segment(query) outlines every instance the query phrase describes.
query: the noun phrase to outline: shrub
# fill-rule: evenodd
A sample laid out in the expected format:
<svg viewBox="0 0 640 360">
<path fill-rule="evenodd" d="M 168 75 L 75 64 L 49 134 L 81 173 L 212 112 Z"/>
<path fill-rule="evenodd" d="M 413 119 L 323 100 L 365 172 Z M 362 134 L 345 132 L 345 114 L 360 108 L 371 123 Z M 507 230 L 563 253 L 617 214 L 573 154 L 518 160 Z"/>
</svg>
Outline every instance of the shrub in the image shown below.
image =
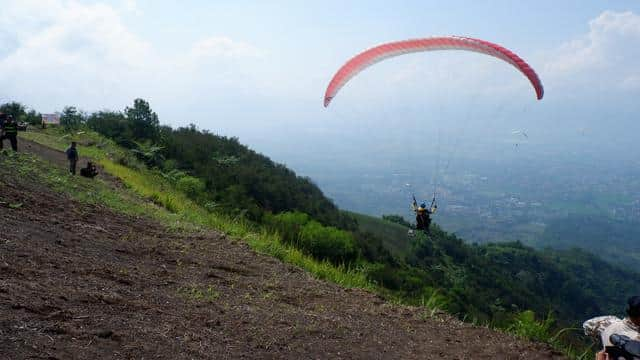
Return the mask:
<svg viewBox="0 0 640 360">
<path fill-rule="evenodd" d="M 535 312 L 528 310 L 521 312 L 515 316 L 513 324 L 509 327 L 509 331 L 518 336 L 537 341 L 543 341 L 549 339 L 550 335 L 550 329 L 554 322 L 553 316 L 549 314 L 546 319 L 539 321 L 535 320 Z"/>
<path fill-rule="evenodd" d="M 350 233 L 333 227 L 326 227 L 316 221 L 311 221 L 303 226 L 299 234 L 298 245 L 303 251 L 321 260 L 327 260 L 336 263 L 348 263 L 356 260 L 358 254 L 354 238 Z"/>
<path fill-rule="evenodd" d="M 266 216 L 265 222 L 272 230 L 279 233 L 284 243 L 291 244 L 297 244 L 301 228 L 311 220 L 307 214 L 299 212 L 286 212 L 279 214 Z"/>
<path fill-rule="evenodd" d="M 144 165 L 139 162 L 131 153 L 126 153 L 124 154 L 116 154 L 114 157 L 115 162 L 120 165 L 137 170 L 141 170 L 142 169 Z"/>
<path fill-rule="evenodd" d="M 358 253 L 356 242 L 351 233 L 332 227 L 327 227 L 310 218 L 307 214 L 299 212 L 288 212 L 279 214 L 266 216 L 265 222 L 271 229 L 279 233 L 281 238 L 285 243 L 292 244 L 307 254 L 321 260 L 327 260 L 337 264 L 351 262 L 357 259 Z"/>
<path fill-rule="evenodd" d="M 205 185 L 203 181 L 197 178 L 190 176 L 184 176 L 177 181 L 176 186 L 178 190 L 186 194 L 190 199 L 196 199 L 201 194 L 205 191 Z"/>
</svg>

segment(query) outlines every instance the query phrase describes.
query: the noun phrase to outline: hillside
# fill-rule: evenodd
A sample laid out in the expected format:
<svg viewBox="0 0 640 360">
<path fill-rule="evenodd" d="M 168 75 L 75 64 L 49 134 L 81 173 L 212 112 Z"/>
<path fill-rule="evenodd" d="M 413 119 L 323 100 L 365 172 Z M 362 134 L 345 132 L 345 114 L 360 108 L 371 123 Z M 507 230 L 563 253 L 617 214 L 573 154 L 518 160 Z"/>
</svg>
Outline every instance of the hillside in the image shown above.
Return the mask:
<svg viewBox="0 0 640 360">
<path fill-rule="evenodd" d="M 0 354 L 2 358 L 186 358 L 428 358 L 434 356 L 440 358 L 549 359 L 560 357 L 547 349 L 483 327 L 474 327 L 442 314 L 428 313 L 423 309 L 389 304 L 369 292 L 355 289 L 351 290 L 314 279 L 298 268 L 252 251 L 242 241 L 202 226 L 183 224 L 176 228 L 174 215 L 132 192 L 126 182 L 109 177 L 92 180 L 68 177 L 60 165 L 63 155 L 54 151 L 40 152 L 41 147 L 23 142 L 24 148 L 48 159 L 44 162 L 30 155 L 0 155 L 1 216 L 0 269 L 2 280 L 0 291 Z M 120 212 L 115 210 L 116 200 L 123 206 Z"/>
<path fill-rule="evenodd" d="M 407 228 L 403 226 L 371 216 L 357 213 L 349 212 L 349 214 L 356 220 L 361 231 L 372 233 L 376 235 L 382 240 L 385 247 L 391 251 L 393 255 L 400 257 L 404 257 L 410 252 L 411 242 L 407 235 Z"/>
<path fill-rule="evenodd" d="M 444 311 L 466 321 L 549 343 L 569 356 L 578 357 L 588 345 L 578 332 L 568 331 L 586 318 L 607 313 L 620 313 L 620 300 L 637 291 L 640 276 L 636 273 L 620 270 L 578 250 L 556 251 L 537 251 L 518 243 L 472 245 L 434 225 L 431 237 L 407 236 L 407 221 L 398 216 L 386 216 L 387 220 L 341 211 L 307 178 L 298 177 L 294 172 L 241 144 L 238 139 L 219 136 L 193 126 L 175 129 L 159 125 L 157 117 L 143 100 L 138 99 L 124 113 L 104 111 L 87 115 L 66 107 L 62 126 L 32 130 L 21 134 L 22 139 L 31 139 L 26 148 L 62 168 L 67 165 L 62 152 L 72 140 L 78 142 L 79 152 L 101 165 L 102 181 L 84 182 L 47 169 L 21 169 L 27 173 L 42 173 L 41 182 L 84 203 L 98 204 L 128 216 L 152 218 L 173 232 L 219 231 L 234 239 L 242 239 L 254 250 L 299 267 L 316 278 L 348 288 L 365 289 L 397 304 L 418 306 L 423 317 Z M 207 287 L 194 290 L 197 298 L 207 297 L 206 291 L 218 291 Z M 603 277 L 616 281 L 601 281 Z"/>
<path fill-rule="evenodd" d="M 387 236 L 384 243 L 394 243 L 396 248 L 402 249 L 405 261 L 415 269 L 422 271 L 411 271 L 411 276 L 420 277 L 424 284 L 437 284 L 440 294 L 445 297 L 447 311 L 488 319 L 498 324 L 515 309 L 530 309 L 539 314 L 552 313 L 554 318 L 567 325 L 576 325 L 585 319 L 603 314 L 622 312 L 620 301 L 639 292 L 640 274 L 615 266 L 588 252 L 577 248 L 561 250 L 547 249 L 540 251 L 517 242 L 468 245 L 460 238 L 444 231 L 436 225 L 429 239 L 419 237 L 411 238 L 407 235 L 407 228 L 391 222 L 366 216 L 357 216 L 362 231 L 374 231 Z M 403 285 L 404 278 L 398 272 L 386 271 L 379 275 L 387 287 L 411 288 Z"/>
</svg>

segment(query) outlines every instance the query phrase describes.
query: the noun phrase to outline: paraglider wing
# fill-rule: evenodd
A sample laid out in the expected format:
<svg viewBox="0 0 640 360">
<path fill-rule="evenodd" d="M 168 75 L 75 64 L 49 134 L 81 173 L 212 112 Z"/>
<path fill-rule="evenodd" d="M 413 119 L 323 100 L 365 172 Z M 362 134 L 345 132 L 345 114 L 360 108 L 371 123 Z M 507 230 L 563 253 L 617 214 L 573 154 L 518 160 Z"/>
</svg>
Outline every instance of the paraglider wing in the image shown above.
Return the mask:
<svg viewBox="0 0 640 360">
<path fill-rule="evenodd" d="M 512 134 L 517 135 L 521 135 L 528 139 L 529 138 L 525 131 L 521 130 L 514 130 L 513 129 Z"/>
<path fill-rule="evenodd" d="M 538 100 L 542 99 L 544 92 L 543 86 L 535 71 L 519 56 L 502 46 L 487 41 L 466 37 L 450 36 L 399 41 L 383 44 L 367 50 L 357 55 L 344 64 L 333 77 L 325 92 L 324 104 L 326 108 L 338 92 L 350 79 L 366 68 L 385 59 L 409 53 L 440 50 L 463 50 L 476 52 L 496 57 L 512 65 L 528 78 L 534 89 Z"/>
</svg>

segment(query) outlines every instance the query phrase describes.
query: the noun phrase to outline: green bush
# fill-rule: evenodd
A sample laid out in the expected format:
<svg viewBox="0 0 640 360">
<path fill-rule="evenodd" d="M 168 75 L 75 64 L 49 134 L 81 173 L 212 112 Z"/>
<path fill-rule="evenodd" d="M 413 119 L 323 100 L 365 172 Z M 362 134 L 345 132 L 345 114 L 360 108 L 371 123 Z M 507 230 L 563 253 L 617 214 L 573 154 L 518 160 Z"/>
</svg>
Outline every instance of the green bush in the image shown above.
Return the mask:
<svg viewBox="0 0 640 360">
<path fill-rule="evenodd" d="M 346 231 L 331 227 L 324 226 L 318 222 L 310 218 L 307 214 L 299 212 L 287 212 L 275 215 L 270 215 L 265 218 L 265 222 L 273 231 L 277 232 L 285 243 L 292 244 L 307 254 L 321 260 L 327 260 L 337 264 L 352 262 L 358 258 L 357 244 L 352 234 Z"/>
<path fill-rule="evenodd" d="M 367 278 L 376 284 L 382 287 L 392 290 L 396 291 L 401 290 L 402 282 L 403 279 L 400 278 L 399 273 L 396 268 L 383 264 L 377 263 L 379 264 L 373 264 L 367 267 L 366 272 Z"/>
<path fill-rule="evenodd" d="M 349 263 L 357 259 L 358 252 L 353 236 L 348 232 L 332 227 L 326 227 L 316 221 L 312 220 L 303 226 L 299 234 L 298 245 L 303 251 L 321 260 L 327 260 L 336 263 Z"/>
<path fill-rule="evenodd" d="M 131 168 L 131 169 L 140 170 L 144 168 L 144 164 L 142 164 L 130 153 L 126 153 L 122 154 L 117 154 L 114 158 L 114 160 L 117 164 Z"/>
<path fill-rule="evenodd" d="M 178 190 L 186 194 L 189 198 L 194 199 L 198 198 L 205 190 L 205 185 L 203 181 L 197 178 L 190 176 L 184 176 L 177 181 L 176 186 Z"/>
<path fill-rule="evenodd" d="M 310 220 L 310 218 L 307 214 L 299 212 L 286 212 L 279 214 L 266 216 L 265 222 L 272 230 L 280 234 L 282 241 L 288 244 L 297 244 L 299 236 L 303 226 L 307 224 Z"/>
<path fill-rule="evenodd" d="M 517 336 L 537 341 L 544 341 L 549 339 L 551 328 L 555 321 L 550 313 L 545 320 L 537 321 L 535 318 L 535 312 L 528 310 L 521 312 L 515 316 L 513 324 L 509 328 L 508 330 Z"/>
</svg>

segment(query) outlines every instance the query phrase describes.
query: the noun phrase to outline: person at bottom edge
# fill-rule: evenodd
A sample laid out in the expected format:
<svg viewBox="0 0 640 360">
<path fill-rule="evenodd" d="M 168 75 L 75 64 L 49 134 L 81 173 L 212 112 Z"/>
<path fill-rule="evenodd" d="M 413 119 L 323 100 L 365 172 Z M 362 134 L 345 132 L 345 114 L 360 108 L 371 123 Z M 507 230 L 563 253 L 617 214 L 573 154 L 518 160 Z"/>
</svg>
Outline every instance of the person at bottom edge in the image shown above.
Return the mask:
<svg viewBox="0 0 640 360">
<path fill-rule="evenodd" d="M 627 317 L 620 319 L 615 316 L 601 316 L 584 321 L 583 327 L 586 335 L 599 339 L 603 345 L 603 349 L 597 354 L 596 359 L 601 360 L 608 359 L 605 348 L 613 346 L 610 339 L 613 334 L 625 336 L 632 340 L 640 341 L 640 296 L 634 296 L 628 299 L 626 309 Z"/>
</svg>

